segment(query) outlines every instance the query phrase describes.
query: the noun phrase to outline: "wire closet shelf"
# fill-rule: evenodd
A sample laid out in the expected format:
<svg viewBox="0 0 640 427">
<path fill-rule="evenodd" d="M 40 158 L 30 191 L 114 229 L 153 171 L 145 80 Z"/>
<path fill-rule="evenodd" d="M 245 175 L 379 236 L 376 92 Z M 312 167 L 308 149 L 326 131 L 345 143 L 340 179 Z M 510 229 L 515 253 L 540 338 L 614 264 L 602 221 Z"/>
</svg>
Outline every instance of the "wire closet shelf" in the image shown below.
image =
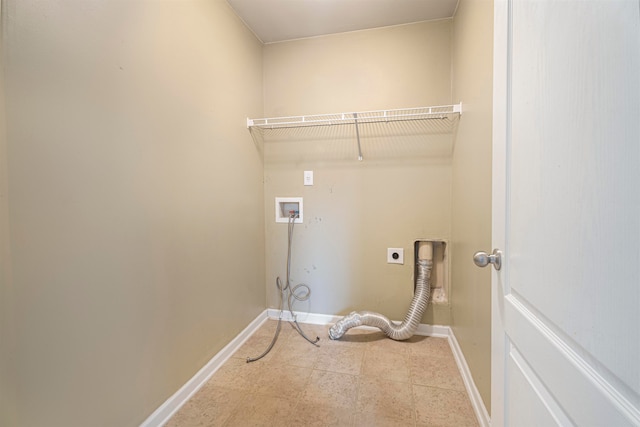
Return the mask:
<svg viewBox="0 0 640 427">
<path fill-rule="evenodd" d="M 247 119 L 247 126 L 249 129 L 254 128 L 273 129 L 305 127 L 310 126 L 326 126 L 346 124 L 358 125 L 356 124 L 413 120 L 448 119 L 461 115 L 462 111 L 462 103 L 450 105 L 411 108 L 358 112 L 352 112 L 299 116 Z"/>
<path fill-rule="evenodd" d="M 312 115 L 265 118 L 247 119 L 247 128 L 251 131 L 252 129 L 269 130 L 324 126 L 347 125 L 354 125 L 358 151 L 358 160 L 363 160 L 360 136 L 359 125 L 377 123 L 387 123 L 409 121 L 439 120 L 450 124 L 444 127 L 452 126 L 453 122 L 462 115 L 462 103 L 438 106 L 356 112 L 352 112 Z"/>
</svg>

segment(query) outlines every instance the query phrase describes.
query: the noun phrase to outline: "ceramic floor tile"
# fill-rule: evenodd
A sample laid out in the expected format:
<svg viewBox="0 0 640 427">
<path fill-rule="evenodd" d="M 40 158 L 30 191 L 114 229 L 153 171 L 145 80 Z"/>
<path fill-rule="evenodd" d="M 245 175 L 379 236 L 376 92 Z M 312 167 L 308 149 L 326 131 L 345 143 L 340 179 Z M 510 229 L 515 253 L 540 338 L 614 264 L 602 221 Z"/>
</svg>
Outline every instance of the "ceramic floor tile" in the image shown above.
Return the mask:
<svg viewBox="0 0 640 427">
<path fill-rule="evenodd" d="M 355 416 L 352 410 L 343 408 L 317 404 L 310 404 L 301 402 L 296 407 L 288 418 L 276 424 L 286 427 L 298 427 L 302 426 L 309 427 L 349 427 L 353 425 Z"/>
<path fill-rule="evenodd" d="M 451 358 L 445 358 L 426 356 L 409 356 L 411 373 L 411 383 L 419 385 L 430 386 L 461 391 L 466 390 L 455 361 Z"/>
<path fill-rule="evenodd" d="M 257 394 L 285 397 L 297 400 L 307 384 L 312 372 L 311 368 L 303 368 L 292 366 L 271 365 L 267 369 L 263 370 L 259 377 L 254 378 L 256 385 L 254 389 Z"/>
<path fill-rule="evenodd" d="M 321 342 L 325 340 L 329 340 L 328 333 L 329 325 L 323 325 L 309 324 L 299 323 L 300 326 L 304 333 L 309 337 L 315 339 L 316 336 L 320 338 Z"/>
<path fill-rule="evenodd" d="M 369 348 L 365 353 L 361 375 L 409 383 L 410 381 L 410 369 L 408 357 L 404 355 L 374 348 Z"/>
<path fill-rule="evenodd" d="M 240 358 L 246 361 L 247 358 L 256 358 L 262 354 L 269 346 L 273 340 L 273 336 L 267 335 L 253 335 L 234 353 L 233 358 Z M 278 349 L 286 344 L 289 340 L 284 335 L 280 334 L 273 347 L 269 353 L 264 356 L 261 360 L 265 362 L 271 361 Z"/>
<path fill-rule="evenodd" d="M 306 324 L 298 322 L 298 324 L 301 330 L 306 336 L 312 340 L 318 338 L 320 339 L 319 344 L 329 340 L 328 333 L 329 325 L 324 325 Z M 294 329 L 294 333 L 296 336 L 300 336 L 299 332 Z M 301 336 L 300 338 L 304 340 Z"/>
<path fill-rule="evenodd" d="M 360 373 L 364 352 L 364 348 L 360 348 L 340 347 L 341 346 L 331 347 L 322 347 L 317 360 L 314 365 L 314 369 L 354 375 L 359 375 Z"/>
<path fill-rule="evenodd" d="M 221 426 L 231 415 L 233 411 L 246 397 L 247 393 L 237 390 L 221 387 L 213 386 L 208 383 L 197 392 L 169 421 L 165 426 L 172 427 Z"/>
<path fill-rule="evenodd" d="M 278 341 L 268 356 L 258 362 L 246 363 L 246 356 L 256 356 L 268 347 L 276 327 L 276 321 L 267 321 L 212 377 L 199 392 L 190 399 L 166 425 L 170 427 L 235 426 L 364 426 L 368 427 L 381 426 L 476 426 L 477 423 L 447 339 L 417 336 L 402 342 L 391 340 L 378 330 L 363 328 L 353 328 L 339 340 L 330 340 L 327 335 L 329 326 L 299 324 L 309 337 L 321 336 L 318 348 L 303 339 L 288 322 L 282 322 Z"/>
<path fill-rule="evenodd" d="M 214 425 L 214 422 L 211 418 L 206 408 L 204 408 L 199 404 L 192 401 L 187 401 L 180 409 L 164 426 L 167 427 L 206 427 L 210 425 Z"/>
<path fill-rule="evenodd" d="M 368 346 L 368 349 L 374 349 L 382 351 L 397 353 L 407 355 L 411 354 L 411 347 L 414 344 L 407 340 L 401 341 L 397 341 L 389 338 L 385 335 L 379 331 L 377 338 L 371 340 Z"/>
<path fill-rule="evenodd" d="M 356 414 L 355 427 L 403 427 L 414 426 L 414 423 L 411 421 L 372 414 Z"/>
<path fill-rule="evenodd" d="M 316 404 L 349 409 L 354 407 L 356 402 L 358 391 L 358 377 L 344 374 L 331 372 L 314 370 L 311 376 L 310 380 L 306 386 L 301 398 L 301 402 L 310 405 Z"/>
<path fill-rule="evenodd" d="M 294 400 L 281 397 L 258 395 L 252 395 L 243 400 L 238 406 L 224 425 L 226 427 L 270 427 L 276 425 L 282 425 L 284 420 L 289 419 L 296 404 Z"/>
<path fill-rule="evenodd" d="M 448 390 L 431 387 L 426 387 L 414 385 L 413 390 L 417 418 L 416 425 L 421 427 L 426 426 L 457 427 L 474 427 L 478 426 L 475 416 L 468 397 L 466 393 L 453 390 Z"/>
<path fill-rule="evenodd" d="M 209 381 L 212 385 L 250 392 L 254 390 L 256 385 L 255 379 L 261 376 L 264 368 L 265 364 L 259 362 L 249 363 L 242 359 L 230 358 L 225 364 L 216 371 Z"/>
<path fill-rule="evenodd" d="M 454 358 L 448 340 L 445 338 L 441 338 L 422 336 L 415 335 L 405 342 L 409 344 L 409 350 L 412 355 L 426 355 L 434 357 Z"/>
<path fill-rule="evenodd" d="M 411 385 L 410 384 L 367 377 L 360 377 L 358 398 L 356 410 L 358 414 L 369 414 L 376 417 L 382 417 L 395 419 L 404 421 L 410 424 L 414 422 L 415 418 Z"/>
<path fill-rule="evenodd" d="M 298 367 L 313 367 L 320 353 L 320 348 L 310 343 L 300 336 L 295 336 L 290 338 L 287 342 L 281 345 L 270 360 L 273 364 L 297 366 Z"/>
</svg>

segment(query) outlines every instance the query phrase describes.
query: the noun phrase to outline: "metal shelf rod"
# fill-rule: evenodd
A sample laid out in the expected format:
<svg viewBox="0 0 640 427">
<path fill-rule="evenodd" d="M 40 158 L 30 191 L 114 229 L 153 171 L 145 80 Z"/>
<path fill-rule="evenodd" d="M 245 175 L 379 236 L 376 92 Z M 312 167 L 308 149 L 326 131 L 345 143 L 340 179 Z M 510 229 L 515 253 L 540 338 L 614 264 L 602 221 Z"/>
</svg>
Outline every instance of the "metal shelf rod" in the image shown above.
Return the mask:
<svg viewBox="0 0 640 427">
<path fill-rule="evenodd" d="M 358 124 L 357 113 L 353 113 L 355 125 L 357 141 L 358 149 L 358 155 L 359 153 L 358 160 L 360 161 L 364 160 L 363 159 L 361 148 L 360 139 L 359 129 Z"/>
</svg>

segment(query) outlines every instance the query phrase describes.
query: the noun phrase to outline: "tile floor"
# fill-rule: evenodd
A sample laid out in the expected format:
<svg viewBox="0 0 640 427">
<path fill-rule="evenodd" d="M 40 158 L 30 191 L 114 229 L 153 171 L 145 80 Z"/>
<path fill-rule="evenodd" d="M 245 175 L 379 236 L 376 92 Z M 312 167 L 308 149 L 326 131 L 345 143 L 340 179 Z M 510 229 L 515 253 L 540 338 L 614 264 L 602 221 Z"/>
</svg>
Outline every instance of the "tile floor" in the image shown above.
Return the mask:
<svg viewBox="0 0 640 427">
<path fill-rule="evenodd" d="M 245 363 L 248 356 L 254 357 L 265 351 L 273 336 L 277 321 L 267 321 L 211 378 L 181 409 L 166 425 L 167 427 L 222 426 L 448 426 L 462 427 L 478 425 L 452 354 L 446 339 L 418 336 L 403 342 L 390 340 L 377 330 L 353 328 L 341 340 L 331 341 L 327 334 L 329 326 L 300 324 L 309 337 L 320 336 L 319 348 L 309 344 L 288 323 L 283 322 L 278 340 L 272 351 L 259 362 Z"/>
</svg>

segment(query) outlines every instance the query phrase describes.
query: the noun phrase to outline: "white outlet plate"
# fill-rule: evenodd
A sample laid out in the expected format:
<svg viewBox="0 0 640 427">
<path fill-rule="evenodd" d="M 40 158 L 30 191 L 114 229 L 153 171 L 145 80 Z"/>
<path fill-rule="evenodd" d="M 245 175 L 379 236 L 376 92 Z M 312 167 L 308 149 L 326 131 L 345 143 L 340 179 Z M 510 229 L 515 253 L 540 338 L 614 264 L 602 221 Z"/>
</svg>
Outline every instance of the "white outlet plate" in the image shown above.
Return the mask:
<svg viewBox="0 0 640 427">
<path fill-rule="evenodd" d="M 313 171 L 304 171 L 304 180 L 303 182 L 305 186 L 313 186 Z"/>
<path fill-rule="evenodd" d="M 387 248 L 387 263 L 394 264 L 404 264 L 404 249 L 402 248 Z"/>
</svg>

